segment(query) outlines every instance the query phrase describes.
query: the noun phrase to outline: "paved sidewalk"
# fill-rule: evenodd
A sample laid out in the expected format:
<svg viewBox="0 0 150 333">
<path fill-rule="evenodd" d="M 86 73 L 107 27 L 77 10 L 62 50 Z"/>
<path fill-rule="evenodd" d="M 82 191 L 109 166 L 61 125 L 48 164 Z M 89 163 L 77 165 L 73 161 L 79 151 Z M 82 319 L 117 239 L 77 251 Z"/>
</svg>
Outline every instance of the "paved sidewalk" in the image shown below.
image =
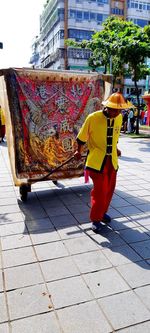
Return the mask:
<svg viewBox="0 0 150 333">
<path fill-rule="evenodd" d="M 89 217 L 89 193 L 92 185 L 84 185 L 84 178 L 60 181 L 57 188 L 52 182 L 41 182 L 32 186 L 32 193 L 29 194 L 27 203 L 21 202 L 18 189 L 13 186 L 9 164 L 6 144 L 0 144 L 0 255 L 0 333 L 107 333 L 111 332 L 130 333 L 150 333 L 150 327 L 150 140 L 142 139 L 132 139 L 124 136 L 120 138 L 119 147 L 122 151 L 117 187 L 109 211 L 113 219 L 109 227 L 104 225 L 100 235 L 94 234 L 90 228 Z"/>
</svg>

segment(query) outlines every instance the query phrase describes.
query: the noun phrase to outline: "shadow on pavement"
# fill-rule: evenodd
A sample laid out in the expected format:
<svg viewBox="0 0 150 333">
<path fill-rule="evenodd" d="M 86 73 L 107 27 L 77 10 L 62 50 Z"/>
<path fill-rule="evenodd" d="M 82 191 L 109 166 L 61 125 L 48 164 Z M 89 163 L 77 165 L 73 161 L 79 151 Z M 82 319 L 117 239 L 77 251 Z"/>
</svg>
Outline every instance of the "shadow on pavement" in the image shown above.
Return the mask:
<svg viewBox="0 0 150 333">
<path fill-rule="evenodd" d="M 121 158 L 123 161 L 134 162 L 143 163 L 143 161 L 142 160 L 137 158 L 127 157 L 122 155 Z"/>
<path fill-rule="evenodd" d="M 111 207 L 116 210 L 116 214 L 109 225 L 102 224 L 100 234 L 94 234 L 89 223 L 89 202 L 91 185 L 86 186 L 73 186 L 60 189 L 58 188 L 31 193 L 27 202 L 25 203 L 18 201 L 19 206 L 25 218 L 25 224 L 27 229 L 23 230 L 25 235 L 28 231 L 32 238 L 32 234 L 47 234 L 47 238 L 46 243 L 51 242 L 50 235 L 52 232 L 59 233 L 60 238 L 53 241 L 74 239 L 75 241 L 83 236 L 90 238 L 94 242 L 103 250 L 108 249 L 112 252 L 118 253 L 141 266 L 143 260 L 147 260 L 150 259 L 150 255 L 146 255 L 143 249 L 148 247 L 150 252 L 150 215 L 146 214 L 150 212 L 150 206 L 146 212 L 141 211 L 137 214 L 123 215 L 121 213 L 117 219 L 117 208 L 113 208 L 113 201 Z M 125 192 L 119 191 L 117 190 L 115 195 L 125 200 Z M 149 202 L 141 198 L 140 199 L 140 204 L 144 205 Z M 131 195 L 130 195 L 130 199 L 139 199 Z M 61 231 L 65 232 L 65 234 L 62 238 Z M 44 241 L 37 244 L 36 245 L 44 244 Z M 130 205 L 128 201 L 126 205 Z M 150 268 L 147 264 L 146 268 Z"/>
</svg>

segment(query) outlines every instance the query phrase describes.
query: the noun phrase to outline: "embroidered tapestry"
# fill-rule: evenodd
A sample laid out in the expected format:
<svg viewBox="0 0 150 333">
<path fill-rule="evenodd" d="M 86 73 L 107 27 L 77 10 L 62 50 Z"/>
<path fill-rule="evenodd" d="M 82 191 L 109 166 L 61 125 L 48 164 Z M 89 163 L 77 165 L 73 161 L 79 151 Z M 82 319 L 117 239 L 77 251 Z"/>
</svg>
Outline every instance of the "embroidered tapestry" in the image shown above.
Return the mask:
<svg viewBox="0 0 150 333">
<path fill-rule="evenodd" d="M 17 178 L 33 179 L 46 174 L 57 167 L 71 157 L 76 149 L 76 136 L 81 126 L 88 114 L 100 108 L 102 99 L 104 98 L 104 82 L 101 75 L 96 74 L 84 74 L 43 70 L 11 69 L 6 71 L 5 77 L 9 106 L 13 137 L 15 164 L 15 170 Z M 48 179 L 58 179 L 74 177 L 83 175 L 85 158 L 78 162 L 73 159 L 56 172 L 55 171 Z"/>
</svg>

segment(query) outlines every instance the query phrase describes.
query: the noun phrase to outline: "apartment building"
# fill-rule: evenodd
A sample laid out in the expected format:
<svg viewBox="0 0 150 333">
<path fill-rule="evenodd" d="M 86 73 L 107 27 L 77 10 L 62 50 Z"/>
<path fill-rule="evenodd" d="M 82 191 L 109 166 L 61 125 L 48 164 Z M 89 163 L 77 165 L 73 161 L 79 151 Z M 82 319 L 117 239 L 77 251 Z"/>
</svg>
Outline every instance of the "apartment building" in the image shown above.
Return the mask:
<svg viewBox="0 0 150 333">
<path fill-rule="evenodd" d="M 150 19 L 150 0 L 117 0 L 119 1 L 111 0 L 47 0 L 40 18 L 40 34 L 39 38 L 35 40 L 36 48 L 33 42 L 33 54 L 30 63 L 37 67 L 56 69 L 80 70 L 85 71 L 90 70 L 88 64 L 88 60 L 90 56 L 90 51 L 66 46 L 65 41 L 69 38 L 79 42 L 83 40 L 90 40 L 93 33 L 102 29 L 102 24 L 108 16 L 113 15 L 121 17 L 128 20 L 131 20 L 142 27 L 148 23 Z M 125 85 L 132 85 L 132 82 L 125 82 Z M 143 89 L 145 83 L 141 82 Z M 37 54 L 39 54 L 39 59 L 37 55 Z"/>
</svg>

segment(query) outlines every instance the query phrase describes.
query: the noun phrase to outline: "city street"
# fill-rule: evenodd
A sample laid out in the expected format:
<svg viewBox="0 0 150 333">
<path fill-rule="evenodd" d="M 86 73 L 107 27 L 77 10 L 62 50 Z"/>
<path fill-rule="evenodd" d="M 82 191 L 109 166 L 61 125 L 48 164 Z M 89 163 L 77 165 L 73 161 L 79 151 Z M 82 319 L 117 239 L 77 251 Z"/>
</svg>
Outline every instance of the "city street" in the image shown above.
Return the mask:
<svg viewBox="0 0 150 333">
<path fill-rule="evenodd" d="M 6 142 L 0 145 L 0 333 L 108 333 L 112 332 L 127 333 L 150 333 L 150 327 L 150 139 L 132 138 L 121 135 L 118 147 L 122 152 L 122 156 L 119 160 L 120 167 L 118 172 L 117 185 L 109 210 L 112 220 L 109 226 L 103 224 L 101 234 L 94 234 L 90 227 L 89 217 L 91 184 L 84 184 L 84 178 L 78 178 L 59 181 L 56 187 L 51 181 L 39 182 L 32 186 L 32 192 L 28 194 L 28 199 L 26 203 L 21 201 L 18 187 L 14 187 L 10 167 Z"/>
</svg>

